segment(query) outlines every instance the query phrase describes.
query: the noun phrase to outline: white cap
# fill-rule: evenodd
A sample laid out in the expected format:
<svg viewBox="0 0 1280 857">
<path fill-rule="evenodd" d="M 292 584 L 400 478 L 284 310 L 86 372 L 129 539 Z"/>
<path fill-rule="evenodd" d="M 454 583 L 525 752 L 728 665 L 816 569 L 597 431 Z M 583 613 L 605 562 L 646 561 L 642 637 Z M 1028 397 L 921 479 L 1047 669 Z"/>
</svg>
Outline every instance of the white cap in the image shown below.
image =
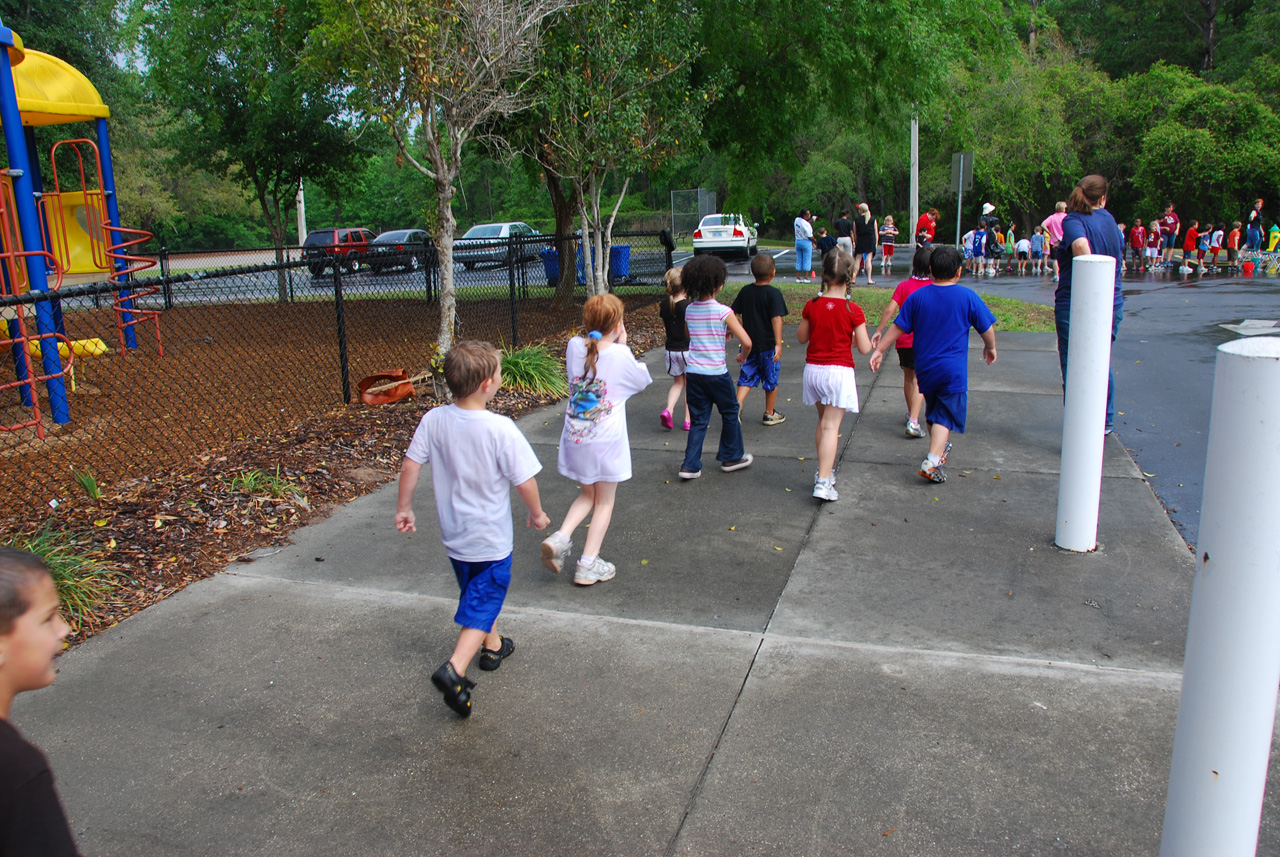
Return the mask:
<svg viewBox="0 0 1280 857">
<path fill-rule="evenodd" d="M 995 208 L 994 204 L 988 203 L 984 203 L 982 209 L 982 214 L 990 214 Z"/>
</svg>

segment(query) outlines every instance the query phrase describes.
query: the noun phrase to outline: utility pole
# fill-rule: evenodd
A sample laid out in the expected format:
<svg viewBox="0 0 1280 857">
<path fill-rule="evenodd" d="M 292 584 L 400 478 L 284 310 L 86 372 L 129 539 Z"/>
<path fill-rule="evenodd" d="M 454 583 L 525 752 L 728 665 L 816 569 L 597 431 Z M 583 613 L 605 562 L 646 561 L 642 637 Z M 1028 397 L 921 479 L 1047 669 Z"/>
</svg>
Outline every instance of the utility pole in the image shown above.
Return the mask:
<svg viewBox="0 0 1280 857">
<path fill-rule="evenodd" d="M 918 141 L 918 115 L 913 107 L 911 122 L 910 149 L 910 214 L 909 227 L 913 236 L 912 243 L 916 243 L 914 238 L 916 226 L 919 218 L 919 164 Z"/>
</svg>

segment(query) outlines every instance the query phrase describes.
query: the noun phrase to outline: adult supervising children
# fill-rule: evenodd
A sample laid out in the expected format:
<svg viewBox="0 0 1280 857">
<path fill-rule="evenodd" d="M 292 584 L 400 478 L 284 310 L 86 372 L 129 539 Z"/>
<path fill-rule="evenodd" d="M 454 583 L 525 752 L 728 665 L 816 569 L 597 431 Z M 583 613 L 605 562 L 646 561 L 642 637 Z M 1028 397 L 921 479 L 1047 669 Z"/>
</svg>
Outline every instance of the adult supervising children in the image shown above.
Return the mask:
<svg viewBox="0 0 1280 857">
<path fill-rule="evenodd" d="M 1105 208 L 1108 190 L 1108 182 L 1101 175 L 1090 175 L 1081 180 L 1068 198 L 1070 212 L 1063 222 L 1064 248 L 1062 275 L 1055 293 L 1055 319 L 1064 389 L 1068 370 L 1068 353 L 1070 322 L 1070 304 L 1074 270 L 1073 259 L 1087 253 L 1115 258 L 1113 313 L 1111 339 L 1113 343 L 1123 316 L 1120 258 L 1123 251 L 1114 219 Z M 1114 376 L 1109 370 L 1105 425 L 1105 433 L 1111 433 L 1114 425 Z"/>
<path fill-rule="evenodd" d="M 765 409 L 762 421 L 767 427 L 781 424 L 787 418 L 775 409 L 783 343 L 782 336 L 782 320 L 788 313 L 783 293 L 771 284 L 775 271 L 775 263 L 769 254 L 760 254 L 752 259 L 751 266 L 754 283 L 743 287 L 735 298 L 731 308 L 734 313 L 741 316 L 742 324 L 751 341 L 750 355 L 742 362 L 737 387 L 737 398 L 740 409 L 753 386 L 761 386 L 765 395 Z"/>
<path fill-rule="evenodd" d="M 972 328 L 980 333 L 983 343 L 983 358 L 989 366 L 996 361 L 995 317 L 976 293 L 958 284 L 961 275 L 962 261 L 960 251 L 945 246 L 934 248 L 929 262 L 934 283 L 918 290 L 907 299 L 894 322 L 871 354 L 870 365 L 873 371 L 879 371 L 884 353 L 904 333 L 914 333 L 913 346 L 917 383 L 923 397 L 930 438 L 929 450 L 918 471 L 922 477 L 936 483 L 945 482 L 943 467 L 951 449 L 950 432 L 964 433 L 967 413 L 968 330 Z"/>
<path fill-rule="evenodd" d="M 474 682 L 466 677 L 467 666 L 479 651 L 481 670 L 496 670 L 515 648 L 512 638 L 500 636 L 494 627 L 510 584 L 513 543 L 511 485 L 528 508 L 527 526 L 544 529 L 550 522 L 541 505 L 535 476 L 542 468 L 529 443 L 511 419 L 486 410 L 502 382 L 499 350 L 487 342 L 457 342 L 445 358 L 443 372 L 454 402 L 428 411 L 417 426 L 402 466 L 394 525 L 402 533 L 417 532 L 412 502 L 423 464 L 429 463 L 442 538 L 461 591 L 454 621 L 462 627 L 453 654 L 431 677 L 449 707 L 462 717 L 470 716 Z"/>
<path fill-rule="evenodd" d="M 811 213 L 809 209 L 803 209 L 795 219 L 794 224 L 796 262 L 796 282 L 807 282 L 812 272 L 812 255 L 815 245 L 814 234 L 811 222 Z"/>
</svg>

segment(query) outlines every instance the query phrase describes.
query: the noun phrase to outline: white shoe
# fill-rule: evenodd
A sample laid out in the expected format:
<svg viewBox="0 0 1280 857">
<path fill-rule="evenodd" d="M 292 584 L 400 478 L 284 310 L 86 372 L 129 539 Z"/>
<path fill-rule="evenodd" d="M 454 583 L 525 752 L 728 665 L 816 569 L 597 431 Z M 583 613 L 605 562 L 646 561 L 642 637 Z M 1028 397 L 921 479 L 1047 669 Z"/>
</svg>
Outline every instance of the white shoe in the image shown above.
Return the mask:
<svg viewBox="0 0 1280 857">
<path fill-rule="evenodd" d="M 553 533 L 541 542 L 542 563 L 547 568 L 557 574 L 561 572 L 572 548 L 572 542 L 557 531 Z"/>
<path fill-rule="evenodd" d="M 583 565 L 580 560 L 575 568 L 574 583 L 580 585 L 587 586 L 612 579 L 616 574 L 616 567 L 598 556 L 588 565 Z"/>
<path fill-rule="evenodd" d="M 906 425 L 905 430 L 906 436 L 913 438 L 921 438 L 925 437 L 925 432 L 919 424 L 918 422 L 914 422 L 909 420 Z"/>
<path fill-rule="evenodd" d="M 838 499 L 838 494 L 833 484 L 832 480 L 823 480 L 819 479 L 815 483 L 813 491 L 813 497 L 825 501 L 834 501 Z"/>
</svg>

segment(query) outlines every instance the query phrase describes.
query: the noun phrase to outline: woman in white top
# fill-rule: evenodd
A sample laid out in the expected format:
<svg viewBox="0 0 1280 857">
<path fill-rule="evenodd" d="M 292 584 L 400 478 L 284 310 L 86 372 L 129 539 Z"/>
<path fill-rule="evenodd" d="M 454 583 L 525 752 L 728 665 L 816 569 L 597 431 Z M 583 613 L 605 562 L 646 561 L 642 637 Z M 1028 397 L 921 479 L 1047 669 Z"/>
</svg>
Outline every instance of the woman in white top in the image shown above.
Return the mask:
<svg viewBox="0 0 1280 857">
<path fill-rule="evenodd" d="M 809 209 L 803 209 L 794 221 L 796 262 L 796 282 L 808 282 L 812 274 L 812 253 L 815 245 L 811 221 L 812 217 Z"/>
</svg>

